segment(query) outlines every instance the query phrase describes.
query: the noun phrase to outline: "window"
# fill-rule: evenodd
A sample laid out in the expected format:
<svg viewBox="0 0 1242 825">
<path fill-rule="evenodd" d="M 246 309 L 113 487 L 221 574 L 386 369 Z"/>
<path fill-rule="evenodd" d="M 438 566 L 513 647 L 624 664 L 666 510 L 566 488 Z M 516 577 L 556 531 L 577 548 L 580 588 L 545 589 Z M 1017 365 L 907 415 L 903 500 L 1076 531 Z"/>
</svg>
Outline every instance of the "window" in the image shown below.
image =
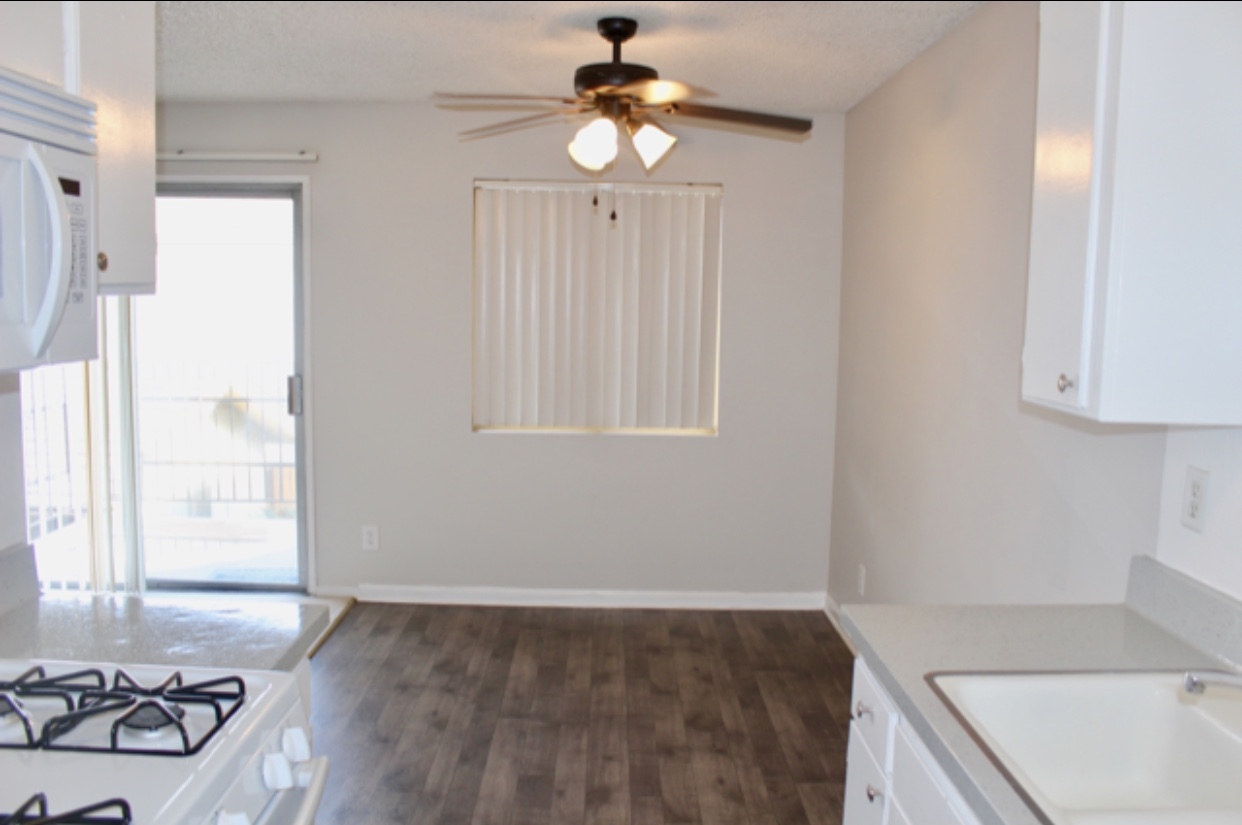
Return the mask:
<svg viewBox="0 0 1242 825">
<path fill-rule="evenodd" d="M 90 586 L 91 550 L 88 463 L 89 442 L 86 419 L 87 371 L 82 363 L 70 363 L 23 371 L 20 375 L 21 386 L 24 475 L 26 480 L 27 536 L 35 548 L 39 573 L 44 586 L 55 589 L 84 589 Z"/>
<path fill-rule="evenodd" d="M 722 190 L 720 186 L 477 182 L 475 188 L 473 425 L 476 430 L 541 430 L 715 434 L 717 425 Z"/>
</svg>

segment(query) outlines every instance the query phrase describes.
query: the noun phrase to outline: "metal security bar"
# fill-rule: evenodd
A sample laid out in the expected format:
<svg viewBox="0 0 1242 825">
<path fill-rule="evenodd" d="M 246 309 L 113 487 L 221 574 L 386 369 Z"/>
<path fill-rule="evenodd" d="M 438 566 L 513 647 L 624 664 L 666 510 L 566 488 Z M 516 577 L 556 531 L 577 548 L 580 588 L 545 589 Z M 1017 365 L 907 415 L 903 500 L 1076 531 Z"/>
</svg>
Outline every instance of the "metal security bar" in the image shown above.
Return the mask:
<svg viewBox="0 0 1242 825">
<path fill-rule="evenodd" d="M 215 573 L 195 570 L 226 569 L 234 580 L 246 581 L 254 574 L 264 581 L 296 583 L 296 566 L 281 572 L 272 570 L 264 558 L 283 555 L 296 544 L 297 471 L 294 423 L 286 409 L 286 371 L 282 366 L 164 363 L 145 363 L 138 392 L 141 494 L 144 529 L 144 550 L 149 578 L 211 580 Z"/>
<path fill-rule="evenodd" d="M 91 589 L 91 536 L 89 510 L 89 439 L 87 425 L 87 375 L 85 364 L 75 363 L 43 367 L 21 373 L 22 422 L 27 514 L 27 539 L 34 545 L 41 586 L 45 589 Z"/>
</svg>

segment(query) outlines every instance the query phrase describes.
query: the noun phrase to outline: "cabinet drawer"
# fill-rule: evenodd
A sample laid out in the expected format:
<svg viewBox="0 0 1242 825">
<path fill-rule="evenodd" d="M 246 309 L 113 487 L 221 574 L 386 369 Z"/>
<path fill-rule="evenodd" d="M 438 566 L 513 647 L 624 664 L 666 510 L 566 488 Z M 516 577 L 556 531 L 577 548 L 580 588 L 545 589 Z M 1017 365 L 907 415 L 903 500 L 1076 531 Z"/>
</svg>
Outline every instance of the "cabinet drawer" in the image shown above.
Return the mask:
<svg viewBox="0 0 1242 825">
<path fill-rule="evenodd" d="M 897 719 L 896 711 L 891 701 L 861 658 L 855 658 L 851 706 L 853 723 L 880 765 L 885 770 L 889 769 L 893 728 Z"/>
<path fill-rule="evenodd" d="M 894 802 L 909 814 L 911 825 L 978 825 L 976 821 L 941 770 L 914 734 L 900 727 L 895 731 L 891 783 L 894 790 Z"/>
<path fill-rule="evenodd" d="M 869 750 L 855 723 L 851 723 L 847 755 L 847 765 L 843 825 L 884 825 L 888 791 L 884 771 Z"/>
</svg>

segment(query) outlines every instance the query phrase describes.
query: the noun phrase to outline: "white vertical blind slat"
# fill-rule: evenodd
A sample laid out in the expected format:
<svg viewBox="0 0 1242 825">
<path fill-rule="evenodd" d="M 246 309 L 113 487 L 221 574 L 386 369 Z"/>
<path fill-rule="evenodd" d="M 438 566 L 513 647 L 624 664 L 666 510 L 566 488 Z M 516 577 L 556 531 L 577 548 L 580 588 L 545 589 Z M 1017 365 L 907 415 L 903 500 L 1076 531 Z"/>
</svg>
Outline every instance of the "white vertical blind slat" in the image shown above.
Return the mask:
<svg viewBox="0 0 1242 825">
<path fill-rule="evenodd" d="M 605 306 L 606 320 L 605 324 L 606 344 L 604 367 L 599 376 L 605 381 L 603 426 L 617 429 L 620 425 L 623 372 L 623 351 L 625 282 L 628 274 L 625 268 L 625 232 L 618 222 L 610 219 L 607 233 L 608 239 L 606 259 L 607 279 L 607 298 Z M 626 198 L 620 197 L 615 207 L 624 211 Z"/>
<path fill-rule="evenodd" d="M 499 273 L 500 303 L 504 310 L 504 317 L 499 335 L 504 359 L 503 368 L 504 403 L 502 421 L 520 423 L 520 399 L 521 359 L 520 320 L 517 316 L 516 293 L 520 290 L 521 280 L 520 260 L 523 248 L 522 223 L 522 210 L 506 203 L 505 216 L 505 236 L 500 251 L 504 262 Z"/>
<path fill-rule="evenodd" d="M 636 378 L 636 427 L 646 427 L 651 419 L 651 390 L 649 379 L 653 373 L 652 366 L 655 357 L 655 322 L 657 306 L 658 280 L 655 270 L 656 257 L 653 243 L 639 243 L 639 271 L 637 275 L 640 286 L 638 351 L 637 362 L 639 372 Z M 644 199 L 644 208 L 638 218 L 641 226 L 640 237 L 648 240 L 654 236 L 657 217 L 656 202 Z"/>
<path fill-rule="evenodd" d="M 715 432 L 719 304 L 720 187 L 490 183 L 476 184 L 474 304 L 474 424 L 476 428 L 660 429 Z"/>
<path fill-rule="evenodd" d="M 627 220 L 622 224 L 624 260 L 623 264 L 625 281 L 622 348 L 620 409 L 618 418 L 620 427 L 633 428 L 637 426 L 638 414 L 637 400 L 638 396 L 639 348 L 641 329 L 641 271 L 642 261 L 640 244 L 644 199 L 627 192 L 623 202 Z"/>
<path fill-rule="evenodd" d="M 699 421 L 704 422 L 710 421 L 714 429 L 718 420 L 719 355 L 720 350 L 721 254 L 722 198 L 717 194 L 705 201 L 709 216 L 704 222 L 704 239 L 702 246 L 704 257 L 704 270 L 703 324 L 700 341 Z"/>
<path fill-rule="evenodd" d="M 575 236 L 575 215 L 571 198 L 568 193 L 557 193 L 558 224 L 559 228 L 557 243 L 557 281 L 559 285 L 557 324 L 560 334 L 558 338 L 557 361 L 557 402 L 552 426 L 571 420 L 572 382 L 572 321 L 574 292 L 570 275 L 576 263 L 572 254 L 573 250 L 572 242 Z"/>
<path fill-rule="evenodd" d="M 525 242 L 523 260 L 524 281 L 520 295 L 519 317 L 522 322 L 521 346 L 522 352 L 520 359 L 522 365 L 521 390 L 521 423 L 526 426 L 538 425 L 539 375 L 540 358 L 539 341 L 539 300 L 540 264 L 543 253 L 541 204 L 543 193 L 534 193 L 525 199 L 523 212 L 525 219 Z"/>
<path fill-rule="evenodd" d="M 700 379 L 699 361 L 703 320 L 703 264 L 702 243 L 686 244 L 687 267 L 686 265 L 684 332 L 681 338 L 683 348 L 679 361 L 683 366 L 683 375 L 678 387 L 682 396 L 682 413 L 680 423 L 682 427 L 700 427 L 698 390 Z M 697 238 L 703 238 L 704 207 L 703 198 L 686 199 L 688 233 Z"/>
<path fill-rule="evenodd" d="M 690 228 L 688 224 L 688 196 L 668 196 L 671 227 L 669 257 L 670 267 L 668 289 L 669 295 L 667 372 L 666 377 L 666 426 L 677 427 L 685 426 L 682 420 L 683 392 L 685 318 L 687 311 L 685 289 L 689 260 L 687 239 Z"/>
<path fill-rule="evenodd" d="M 570 426 L 583 427 L 587 425 L 588 369 L 588 348 L 587 344 L 589 267 L 590 229 L 593 219 L 589 203 L 575 197 L 573 212 L 575 216 L 574 253 L 573 267 L 567 274 L 573 284 L 575 295 L 571 323 L 573 327 L 572 399 Z"/>
<path fill-rule="evenodd" d="M 475 215 L 475 229 L 474 272 L 472 290 L 475 309 L 473 328 L 473 413 L 475 426 L 485 426 L 491 422 L 490 405 L 489 379 L 493 371 L 490 361 L 491 304 L 486 277 L 495 267 L 490 254 L 492 246 L 484 241 L 495 234 L 490 222 L 491 193 L 487 190 L 476 190 L 474 203 Z"/>
<path fill-rule="evenodd" d="M 672 255 L 677 227 L 673 225 L 673 213 L 671 201 L 666 198 L 657 198 L 657 227 L 653 233 L 655 248 L 655 272 L 658 279 L 657 306 L 653 329 L 655 340 L 651 387 L 652 391 L 649 426 L 660 428 L 667 427 L 667 386 L 671 307 Z M 660 231 L 659 227 L 667 227 L 668 231 Z"/>
</svg>

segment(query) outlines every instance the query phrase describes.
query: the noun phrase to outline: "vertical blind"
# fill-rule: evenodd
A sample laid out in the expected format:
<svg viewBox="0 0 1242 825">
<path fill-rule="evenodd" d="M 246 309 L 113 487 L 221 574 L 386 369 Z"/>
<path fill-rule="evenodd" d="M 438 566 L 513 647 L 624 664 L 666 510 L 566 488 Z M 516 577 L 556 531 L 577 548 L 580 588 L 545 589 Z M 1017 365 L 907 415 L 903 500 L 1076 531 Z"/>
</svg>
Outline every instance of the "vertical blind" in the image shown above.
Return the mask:
<svg viewBox="0 0 1242 825">
<path fill-rule="evenodd" d="M 476 429 L 541 429 L 607 431 L 669 431 L 710 435 L 716 431 L 720 301 L 722 188 L 709 185 L 571 184 L 515 182 L 476 182 L 475 191 L 473 424 Z"/>
</svg>

